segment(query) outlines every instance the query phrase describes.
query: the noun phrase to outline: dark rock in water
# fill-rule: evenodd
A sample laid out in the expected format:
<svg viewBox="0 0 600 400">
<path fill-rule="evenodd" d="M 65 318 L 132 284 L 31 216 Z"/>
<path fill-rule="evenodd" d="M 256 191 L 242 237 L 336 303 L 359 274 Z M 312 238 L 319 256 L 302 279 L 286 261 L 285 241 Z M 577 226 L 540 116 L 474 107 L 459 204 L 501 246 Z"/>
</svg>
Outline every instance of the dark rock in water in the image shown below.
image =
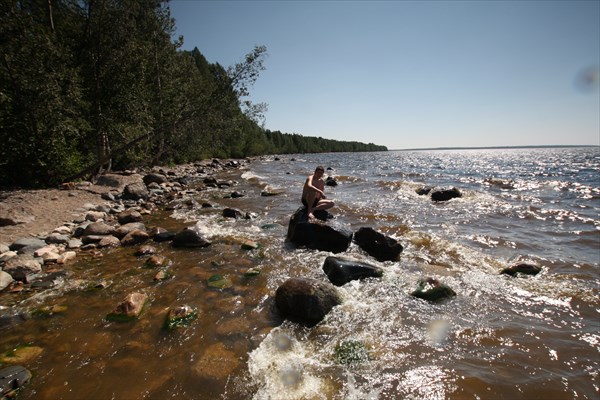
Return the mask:
<svg viewBox="0 0 600 400">
<path fill-rule="evenodd" d="M 115 310 L 107 315 L 107 320 L 116 321 L 128 321 L 136 318 L 140 315 L 145 304 L 148 298 L 147 294 L 136 292 L 128 295 L 115 309 Z"/>
<path fill-rule="evenodd" d="M 136 182 L 125 186 L 123 193 L 123 199 L 138 200 L 142 199 L 146 200 L 149 196 L 149 192 L 146 186 L 143 182 Z"/>
<path fill-rule="evenodd" d="M 362 249 L 379 261 L 396 261 L 403 250 L 403 246 L 396 240 L 373 229 L 368 227 L 362 227 L 354 234 L 354 241 Z"/>
<path fill-rule="evenodd" d="M 431 192 L 432 188 L 428 186 L 424 186 L 417 189 L 416 188 L 416 193 L 419 195 L 427 195 Z"/>
<path fill-rule="evenodd" d="M 32 375 L 30 371 L 21 366 L 9 366 L 0 369 L 0 394 L 2 399 L 14 398 L 17 390 L 30 381 Z"/>
<path fill-rule="evenodd" d="M 190 228 L 186 228 L 178 233 L 173 237 L 172 246 L 177 247 L 195 248 L 206 247 L 212 244 L 198 233 L 198 232 Z"/>
<path fill-rule="evenodd" d="M 458 198 L 462 197 L 462 193 L 456 188 L 453 188 L 449 189 L 436 189 L 431 192 L 431 198 L 432 200 L 437 202 L 442 201 L 446 201 L 450 200 L 454 198 Z"/>
<path fill-rule="evenodd" d="M 234 219 L 244 218 L 244 214 L 239 210 L 231 208 L 225 208 L 223 211 L 223 217 L 228 218 L 236 218 Z"/>
<path fill-rule="evenodd" d="M 240 192 L 235 191 L 231 193 L 231 198 L 238 198 L 245 197 L 245 194 Z"/>
<path fill-rule="evenodd" d="M 30 319 L 30 315 L 25 313 L 15 313 L 17 314 L 12 314 L 0 315 L 0 330 L 13 328 L 15 326 L 26 321 L 26 320 Z"/>
<path fill-rule="evenodd" d="M 520 274 L 536 276 L 540 272 L 542 268 L 538 265 L 526 263 L 522 263 L 503 269 L 500 273 L 512 276 L 517 276 Z"/>
<path fill-rule="evenodd" d="M 426 300 L 434 302 L 440 300 L 451 297 L 456 296 L 456 293 L 448 286 L 440 282 L 436 279 L 430 277 L 419 280 L 417 285 L 417 289 L 411 293 L 412 296 Z"/>
<path fill-rule="evenodd" d="M 139 222 L 131 222 L 120 226 L 114 232 L 114 236 L 115 236 L 121 239 L 131 232 L 137 230 L 146 231 L 146 227 L 143 223 Z"/>
<path fill-rule="evenodd" d="M 275 297 L 276 305 L 282 316 L 292 321 L 301 323 L 308 326 L 312 326 L 320 322 L 333 307 L 342 303 L 342 299 L 334 285 L 313 279 L 301 278 L 291 278 L 286 281 L 277 289 Z"/>
<path fill-rule="evenodd" d="M 164 326 L 168 330 L 172 330 L 177 328 L 181 326 L 187 325 L 198 317 L 198 310 L 188 305 L 181 305 L 170 309 L 167 315 Z"/>
<path fill-rule="evenodd" d="M 148 258 L 145 263 L 145 267 L 149 268 L 166 267 L 168 266 L 170 262 L 169 259 L 164 256 L 155 254 Z"/>
<path fill-rule="evenodd" d="M 213 208 L 213 205 L 207 202 L 203 202 L 205 203 L 202 203 L 201 207 L 204 208 Z"/>
<path fill-rule="evenodd" d="M 165 231 L 167 232 L 161 232 L 154 235 L 153 238 L 154 241 L 159 242 L 172 241 L 176 235 L 176 233 L 175 232 L 171 232 Z"/>
<path fill-rule="evenodd" d="M 56 233 L 51 233 L 51 234 L 47 236 L 45 242 L 49 244 L 66 244 L 69 242 L 70 238 L 68 235 Z"/>
<path fill-rule="evenodd" d="M 354 260 L 330 256 L 326 258 L 323 267 L 325 273 L 333 284 L 337 286 L 341 286 L 353 280 L 357 280 L 372 277 L 383 277 L 383 269 L 369 264 Z"/>
<path fill-rule="evenodd" d="M 134 255 L 138 256 L 151 255 L 156 253 L 157 251 L 158 250 L 154 247 L 149 245 L 143 245 L 138 248 L 134 254 Z"/>
<path fill-rule="evenodd" d="M 329 186 L 334 187 L 338 185 L 338 183 L 335 178 L 329 176 L 326 178 L 325 185 Z"/>
<path fill-rule="evenodd" d="M 306 208 L 300 207 L 292 216 L 288 226 L 287 239 L 291 242 L 299 246 L 305 246 L 309 248 L 324 251 L 330 251 L 334 253 L 339 253 L 347 250 L 352 240 L 352 231 L 338 224 L 325 224 L 308 221 L 308 217 L 306 212 Z"/>
<path fill-rule="evenodd" d="M 161 174 L 152 173 L 144 176 L 143 179 L 144 184 L 147 185 L 154 183 L 160 184 L 169 182 L 166 176 Z"/>
</svg>

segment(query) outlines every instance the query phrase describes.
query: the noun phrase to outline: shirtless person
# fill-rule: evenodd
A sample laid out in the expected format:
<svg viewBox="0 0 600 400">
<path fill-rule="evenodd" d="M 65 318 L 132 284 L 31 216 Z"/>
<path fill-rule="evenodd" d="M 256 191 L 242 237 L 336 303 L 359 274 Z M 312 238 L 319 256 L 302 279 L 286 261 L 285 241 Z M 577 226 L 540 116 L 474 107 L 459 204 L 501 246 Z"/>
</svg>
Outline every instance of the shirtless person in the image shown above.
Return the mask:
<svg viewBox="0 0 600 400">
<path fill-rule="evenodd" d="M 315 170 L 314 174 L 307 177 L 303 188 L 302 197 L 302 203 L 307 209 L 308 219 L 314 219 L 313 211 L 318 210 L 325 210 L 334 206 L 334 202 L 331 200 L 327 200 L 324 191 L 324 182 L 322 178 L 324 173 L 324 169 L 322 166 L 318 166 Z"/>
</svg>

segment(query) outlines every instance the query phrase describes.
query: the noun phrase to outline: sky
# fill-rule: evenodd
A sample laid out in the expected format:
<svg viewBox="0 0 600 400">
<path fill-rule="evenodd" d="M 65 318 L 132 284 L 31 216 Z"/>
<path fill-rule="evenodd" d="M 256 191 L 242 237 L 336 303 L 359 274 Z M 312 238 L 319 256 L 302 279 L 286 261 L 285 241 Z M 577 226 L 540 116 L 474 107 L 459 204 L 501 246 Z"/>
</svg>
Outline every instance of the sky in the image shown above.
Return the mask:
<svg viewBox="0 0 600 400">
<path fill-rule="evenodd" d="M 208 61 L 226 67 L 243 61 L 245 55 L 261 44 L 267 47 L 266 68 L 251 89 L 250 101 L 269 104 L 264 128 L 303 135 L 384 145 L 391 149 L 498 146 L 551 145 L 600 145 L 600 94 L 599 83 L 600 47 L 600 1 L 486 1 L 482 0 L 462 1 L 210 1 L 172 0 L 169 7 L 176 24 L 176 36 L 184 36 L 183 50 L 198 48 Z"/>
</svg>

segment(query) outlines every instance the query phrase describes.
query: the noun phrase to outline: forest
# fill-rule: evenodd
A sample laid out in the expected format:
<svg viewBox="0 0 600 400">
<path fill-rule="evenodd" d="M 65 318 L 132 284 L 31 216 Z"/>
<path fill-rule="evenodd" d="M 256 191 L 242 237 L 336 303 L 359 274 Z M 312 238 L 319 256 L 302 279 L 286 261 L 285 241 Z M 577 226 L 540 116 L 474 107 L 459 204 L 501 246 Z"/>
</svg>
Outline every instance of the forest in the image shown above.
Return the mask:
<svg viewBox="0 0 600 400">
<path fill-rule="evenodd" d="M 304 136 L 267 130 L 264 126 L 267 103 L 254 104 L 249 99 L 250 89 L 265 68 L 266 46 L 257 46 L 241 57 L 241 62 L 227 67 L 208 62 L 197 47 L 192 51 L 182 51 L 183 37 L 175 38 L 175 21 L 171 16 L 168 2 L 148 0 L 0 0 L 0 181 L 1 187 L 37 187 L 48 186 L 114 169 L 185 163 L 213 157 L 238 158 L 265 154 L 387 150 L 384 146 Z"/>
</svg>

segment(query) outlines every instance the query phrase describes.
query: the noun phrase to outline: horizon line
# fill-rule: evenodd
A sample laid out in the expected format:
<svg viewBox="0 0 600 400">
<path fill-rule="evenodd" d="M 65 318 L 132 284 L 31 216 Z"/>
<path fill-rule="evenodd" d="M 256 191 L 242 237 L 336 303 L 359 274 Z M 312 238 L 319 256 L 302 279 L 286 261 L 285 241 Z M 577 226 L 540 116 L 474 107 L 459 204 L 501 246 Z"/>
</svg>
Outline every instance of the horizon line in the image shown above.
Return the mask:
<svg viewBox="0 0 600 400">
<path fill-rule="evenodd" d="M 406 151 L 429 150 L 470 150 L 493 149 L 516 149 L 539 148 L 566 148 L 589 147 L 600 147 L 600 144 L 596 145 L 592 145 L 588 144 L 589 145 L 518 145 L 496 146 L 460 146 L 438 147 L 423 147 L 415 148 L 393 149 L 388 149 L 388 151 Z"/>
</svg>

